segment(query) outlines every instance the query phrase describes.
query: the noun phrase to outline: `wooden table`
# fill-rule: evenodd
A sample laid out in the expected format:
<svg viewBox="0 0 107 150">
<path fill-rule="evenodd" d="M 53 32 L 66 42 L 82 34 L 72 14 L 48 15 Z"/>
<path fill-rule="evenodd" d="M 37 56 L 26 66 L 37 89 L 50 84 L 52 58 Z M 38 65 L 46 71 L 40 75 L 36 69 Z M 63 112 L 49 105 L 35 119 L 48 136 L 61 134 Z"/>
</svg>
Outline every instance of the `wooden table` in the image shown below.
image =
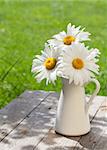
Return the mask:
<svg viewBox="0 0 107 150">
<path fill-rule="evenodd" d="M 56 110 L 58 99 L 58 94 L 54 92 L 36 91 L 25 91 L 25 92 L 12 102 L 4 108 L 0 110 L 0 150 L 81 150 L 79 149 L 86 150 L 107 150 L 107 97 L 99 96 L 96 97 L 89 111 L 90 113 L 91 128 L 91 132 L 88 134 L 83 136 L 75 137 L 66 137 L 59 135 L 54 132 L 54 126 L 55 120 Z"/>
</svg>

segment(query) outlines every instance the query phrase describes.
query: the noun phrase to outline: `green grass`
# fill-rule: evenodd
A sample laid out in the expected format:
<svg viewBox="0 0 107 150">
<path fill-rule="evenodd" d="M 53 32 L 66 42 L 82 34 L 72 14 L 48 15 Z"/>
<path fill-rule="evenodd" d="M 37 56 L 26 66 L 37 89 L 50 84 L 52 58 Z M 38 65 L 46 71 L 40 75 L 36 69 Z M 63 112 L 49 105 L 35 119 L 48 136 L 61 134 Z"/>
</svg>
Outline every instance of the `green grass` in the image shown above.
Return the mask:
<svg viewBox="0 0 107 150">
<path fill-rule="evenodd" d="M 31 71 L 32 60 L 35 54 L 40 54 L 40 51 L 44 48 L 44 44 L 47 39 L 51 38 L 51 36 L 65 29 L 66 29 L 66 25 L 70 22 L 78 26 L 78 25 L 85 26 L 87 31 L 92 33 L 91 37 L 92 41 L 85 43 L 91 47 L 97 47 L 101 52 L 100 63 L 99 61 L 100 67 L 100 75 L 96 78 L 98 78 L 101 84 L 101 89 L 99 95 L 107 95 L 107 2 L 105 1 L 74 1 L 69 0 L 59 1 L 58 0 L 54 1 L 31 0 L 25 1 L 6 0 L 4 1 L 0 1 L 0 108 L 9 103 L 12 99 L 16 97 L 26 89 L 37 90 L 35 89 L 51 90 L 60 91 L 61 87 L 61 83 L 58 79 L 56 86 L 50 85 L 45 87 L 45 82 L 38 84 L 34 79 L 32 75 L 30 69 Z M 87 93 L 91 93 L 93 89 L 93 85 L 89 85 L 87 88 Z"/>
</svg>

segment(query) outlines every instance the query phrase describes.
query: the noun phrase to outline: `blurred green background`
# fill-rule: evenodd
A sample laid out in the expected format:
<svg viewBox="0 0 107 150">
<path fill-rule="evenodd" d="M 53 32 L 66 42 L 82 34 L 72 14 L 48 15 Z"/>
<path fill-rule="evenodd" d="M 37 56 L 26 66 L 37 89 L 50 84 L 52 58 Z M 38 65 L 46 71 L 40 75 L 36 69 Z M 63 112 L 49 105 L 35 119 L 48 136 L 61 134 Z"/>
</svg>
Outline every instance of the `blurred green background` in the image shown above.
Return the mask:
<svg viewBox="0 0 107 150">
<path fill-rule="evenodd" d="M 74 1 L 60 0 L 22 0 L 24 1 L 18 0 L 6 0 L 4 1 L 0 1 L 0 108 L 9 103 L 12 99 L 16 97 L 26 89 L 34 90 L 39 89 L 60 91 L 61 87 L 61 83 L 60 80 L 57 81 L 56 86 L 51 85 L 45 86 L 45 82 L 38 84 L 35 80 L 31 73 L 32 60 L 36 54 L 40 54 L 40 51 L 44 49 L 44 44 L 47 40 L 51 38 L 51 36 L 61 31 L 66 29 L 66 25 L 70 22 L 76 26 L 80 25 L 87 28 L 85 29 L 91 33 L 91 41 L 85 43 L 91 47 L 97 47 L 101 52 L 100 63 L 99 61 L 100 67 L 100 75 L 96 78 L 98 78 L 101 84 L 101 89 L 99 95 L 107 95 L 107 1 L 93 0 L 94 1 L 86 0 L 79 1 L 75 0 Z M 91 93 L 94 87 L 91 83 L 86 89 L 86 93 Z"/>
</svg>

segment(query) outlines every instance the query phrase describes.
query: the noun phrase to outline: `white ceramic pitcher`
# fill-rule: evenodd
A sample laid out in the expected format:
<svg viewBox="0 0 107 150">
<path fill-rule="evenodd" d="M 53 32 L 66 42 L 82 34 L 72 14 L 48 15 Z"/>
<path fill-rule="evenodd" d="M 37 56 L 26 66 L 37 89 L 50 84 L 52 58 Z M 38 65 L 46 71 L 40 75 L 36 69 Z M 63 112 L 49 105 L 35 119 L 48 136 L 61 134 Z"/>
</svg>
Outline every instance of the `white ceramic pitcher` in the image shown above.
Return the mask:
<svg viewBox="0 0 107 150">
<path fill-rule="evenodd" d="M 87 103 L 86 104 L 86 99 L 84 86 L 80 86 L 76 85 L 73 83 L 69 84 L 67 79 L 64 79 L 63 77 L 62 81 L 63 85 L 60 96 L 58 104 L 56 119 L 55 131 L 58 133 L 59 133 L 66 136 L 77 136 L 85 134 L 89 132 L 90 130 L 90 126 L 89 115 L 88 111 L 91 104 L 94 98 L 97 94 L 99 92 L 100 86 L 99 82 L 95 79 L 91 79 L 90 82 L 94 82 L 96 85 L 96 89 L 92 95 Z"/>
</svg>

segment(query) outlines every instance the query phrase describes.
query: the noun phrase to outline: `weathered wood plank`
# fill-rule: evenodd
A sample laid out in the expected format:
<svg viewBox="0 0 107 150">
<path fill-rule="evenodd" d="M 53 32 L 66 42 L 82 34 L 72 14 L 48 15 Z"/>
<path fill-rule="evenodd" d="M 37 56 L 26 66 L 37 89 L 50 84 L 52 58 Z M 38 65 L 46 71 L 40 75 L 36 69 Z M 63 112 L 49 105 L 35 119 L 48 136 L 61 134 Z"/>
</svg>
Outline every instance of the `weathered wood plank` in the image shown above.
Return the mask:
<svg viewBox="0 0 107 150">
<path fill-rule="evenodd" d="M 33 150 L 33 149 L 42 139 L 45 135 L 46 134 L 48 133 L 49 129 L 53 127 L 56 112 L 56 108 L 58 99 L 58 95 L 56 93 L 52 93 L 44 100 L 46 101 L 42 101 L 41 105 L 40 105 L 20 123 L 20 125 L 15 128 L 5 139 L 0 142 L 0 150 Z"/>
<path fill-rule="evenodd" d="M 41 103 L 41 101 L 43 101 L 49 94 L 48 92 L 40 91 L 25 91 L 25 92 L 18 97 L 18 98 L 13 101 L 8 105 L 4 108 L 0 110 L 0 141 L 20 123 L 31 111 Z"/>
<path fill-rule="evenodd" d="M 78 149 L 77 142 L 82 137 L 65 137 L 58 135 L 54 133 L 54 129 L 51 129 L 49 132 L 44 138 L 35 148 L 35 150 L 43 150 L 41 149 L 46 150 L 72 150 L 75 149 L 73 148 Z M 95 98 L 91 107 L 90 108 L 89 112 L 90 114 L 90 120 L 91 122 L 93 118 L 98 110 L 102 103 L 105 99 L 104 97 L 99 96 Z M 76 144 L 76 148 L 75 146 Z"/>
<path fill-rule="evenodd" d="M 84 147 L 79 147 L 81 146 L 77 144 L 81 137 L 72 137 L 68 138 L 55 134 L 53 128 L 55 120 L 56 110 L 58 98 L 58 95 L 55 93 L 51 93 L 51 94 L 47 96 L 47 98 L 43 101 L 41 103 L 36 109 L 32 109 L 34 110 L 25 118 L 21 122 L 13 131 L 0 142 L 0 150 L 44 150 L 53 150 L 51 149 L 60 150 L 67 150 L 80 149 L 80 148 L 84 149 Z M 101 104 L 104 100 L 106 98 L 100 96 L 95 98 L 93 104 L 90 109 L 90 113 L 91 119 L 92 120 Z M 75 146 L 76 144 L 76 148 Z"/>
<path fill-rule="evenodd" d="M 96 150 L 107 150 L 107 97 L 101 106 L 98 112 L 92 121 L 92 129 L 90 133 L 84 136 L 82 136 L 76 145 L 75 148 L 75 150 L 77 146 L 79 150 L 81 149 Z"/>
<path fill-rule="evenodd" d="M 104 111 L 102 112 L 102 116 L 98 116 L 98 123 L 102 131 L 101 132 L 99 140 L 96 144 L 94 150 L 96 149 L 97 150 L 101 150 L 99 149 L 103 150 L 107 150 L 107 98 L 104 104 L 103 104 L 100 111 Z M 97 117 L 96 119 L 96 124 L 97 122 Z"/>
</svg>

